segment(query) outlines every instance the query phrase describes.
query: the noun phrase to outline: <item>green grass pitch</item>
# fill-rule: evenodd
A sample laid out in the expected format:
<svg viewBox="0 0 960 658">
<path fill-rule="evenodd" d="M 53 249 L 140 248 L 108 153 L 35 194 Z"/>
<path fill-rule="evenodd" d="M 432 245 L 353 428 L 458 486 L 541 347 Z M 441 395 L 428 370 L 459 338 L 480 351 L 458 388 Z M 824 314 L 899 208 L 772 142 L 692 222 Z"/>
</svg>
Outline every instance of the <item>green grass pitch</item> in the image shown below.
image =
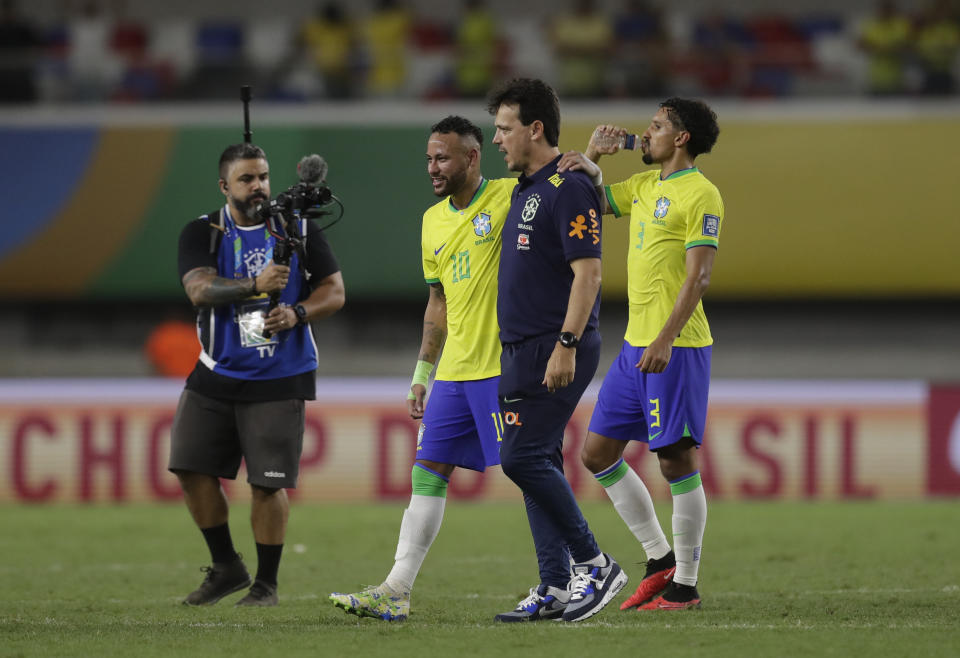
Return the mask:
<svg viewBox="0 0 960 658">
<path fill-rule="evenodd" d="M 610 505 L 593 502 L 583 507 L 602 548 L 618 558 L 632 580 L 608 608 L 584 623 L 493 624 L 492 615 L 512 608 L 537 580 L 532 544 L 521 504 L 468 504 L 449 500 L 444 524 L 415 586 L 411 619 L 398 625 L 347 615 L 327 602 L 327 594 L 381 582 L 391 565 L 403 505 L 294 505 L 280 575 L 280 605 L 270 609 L 235 608 L 238 593 L 209 608 L 186 608 L 179 601 L 201 581 L 207 551 L 184 506 L 0 506 L 0 657 L 27 656 L 419 656 L 729 656 L 960 656 L 960 509 L 955 501 L 901 502 L 718 502 L 710 504 L 699 586 L 704 603 L 702 610 L 671 613 L 620 612 L 617 607 L 643 576 L 642 553 Z M 236 544 L 253 572 L 256 558 L 245 506 L 233 507 L 231 523 Z M 662 505 L 657 509 L 668 530 L 670 508 Z"/>
</svg>

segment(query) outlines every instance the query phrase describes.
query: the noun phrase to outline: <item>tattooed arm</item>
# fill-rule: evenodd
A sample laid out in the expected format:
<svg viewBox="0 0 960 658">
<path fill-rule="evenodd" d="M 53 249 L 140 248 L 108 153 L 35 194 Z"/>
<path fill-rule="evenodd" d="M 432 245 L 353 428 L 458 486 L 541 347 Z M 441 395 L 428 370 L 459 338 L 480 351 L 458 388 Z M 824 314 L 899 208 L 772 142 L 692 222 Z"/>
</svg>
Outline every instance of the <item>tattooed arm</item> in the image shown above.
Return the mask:
<svg viewBox="0 0 960 658">
<path fill-rule="evenodd" d="M 427 307 L 424 316 L 423 338 L 418 359 L 432 363 L 436 363 L 445 342 L 447 331 L 446 316 L 447 318 L 446 300 L 442 284 L 436 283 L 430 285 L 430 294 Z"/>
<path fill-rule="evenodd" d="M 190 270 L 183 276 L 182 281 L 187 295 L 194 306 L 218 306 L 233 303 L 260 293 L 269 293 L 282 290 L 286 286 L 290 271 L 289 267 L 275 264 L 271 260 L 261 273 L 255 277 L 235 280 L 217 276 L 216 267 L 198 267 Z"/>
<path fill-rule="evenodd" d="M 420 419 L 423 415 L 426 393 L 426 379 L 440 355 L 447 335 L 447 311 L 445 294 L 441 283 L 435 283 L 430 285 L 430 294 L 424 317 L 424 324 L 423 335 L 418 360 L 418 374 L 422 363 L 429 367 L 422 373 L 423 383 L 418 383 L 416 375 L 407 400 L 408 411 L 413 419 Z"/>
</svg>

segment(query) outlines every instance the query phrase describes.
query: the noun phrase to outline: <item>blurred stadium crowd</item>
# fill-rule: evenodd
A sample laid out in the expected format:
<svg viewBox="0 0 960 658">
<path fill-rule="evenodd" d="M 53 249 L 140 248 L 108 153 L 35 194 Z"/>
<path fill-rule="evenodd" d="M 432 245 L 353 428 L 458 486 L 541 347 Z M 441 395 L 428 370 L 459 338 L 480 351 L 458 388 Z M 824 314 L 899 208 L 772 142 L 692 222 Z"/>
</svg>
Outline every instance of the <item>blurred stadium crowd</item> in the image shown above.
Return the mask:
<svg viewBox="0 0 960 658">
<path fill-rule="evenodd" d="M 316 101 L 367 101 L 381 109 L 420 101 L 478 99 L 498 81 L 516 74 L 543 78 L 558 88 L 562 99 L 614 100 L 679 95 L 705 97 L 743 108 L 753 99 L 784 99 L 806 107 L 840 98 L 856 111 L 864 97 L 947 97 L 951 108 L 960 72 L 960 0 L 795 0 L 789 4 L 759 0 L 448 0 L 233 0 L 228 4 L 177 0 L 0 0 L 0 114 L 16 119 L 46 106 L 68 118 L 105 103 L 117 114 L 196 105 L 194 101 L 236 101 L 239 85 L 252 84 L 258 99 L 275 101 L 308 112 Z M 951 299 L 908 299 L 893 289 L 889 299 L 708 299 L 708 312 L 719 344 L 714 369 L 718 377 L 886 377 L 952 380 L 960 370 L 960 307 Z M 0 324 L 0 340 L 9 348 L 0 362 L 0 376 L 141 376 L 164 371 L 159 365 L 179 358 L 176 345 L 196 346 L 186 298 L 116 302 L 79 295 L 52 303 L 42 298 L 11 302 Z M 322 323 L 326 375 L 406 375 L 422 323 L 423 301 L 365 299 L 348 285 L 350 302 L 344 312 Z M 603 326 L 614 353 L 625 322 L 622 303 L 605 304 Z M 91 129 L 93 144 L 109 129 Z M 0 225 L 14 226 L 14 216 L 7 212 Z M 356 111 L 353 103 L 341 106 L 344 114 Z M 14 120 L 6 136 L 21 129 Z M 51 223 L 63 218 L 51 210 Z"/>
<path fill-rule="evenodd" d="M 251 10 L 241 2 L 212 15 L 202 2 L 184 13 L 139 0 L 64 0 L 54 3 L 1 0 L 0 5 L 0 103 L 139 102 L 234 98 L 239 84 L 253 84 L 260 97 L 281 101 L 384 98 L 443 99 L 481 97 L 498 79 L 519 74 L 541 77 L 553 83 L 565 98 L 626 98 L 678 94 L 748 98 L 874 95 L 946 95 L 956 93 L 960 44 L 960 0 L 914 0 L 834 3 L 800 2 L 773 6 L 738 3 L 671 3 L 661 0 L 562 0 L 558 3 L 532 2 L 520 8 L 493 0 L 458 0 L 441 8 L 409 0 L 286 2 Z"/>
</svg>

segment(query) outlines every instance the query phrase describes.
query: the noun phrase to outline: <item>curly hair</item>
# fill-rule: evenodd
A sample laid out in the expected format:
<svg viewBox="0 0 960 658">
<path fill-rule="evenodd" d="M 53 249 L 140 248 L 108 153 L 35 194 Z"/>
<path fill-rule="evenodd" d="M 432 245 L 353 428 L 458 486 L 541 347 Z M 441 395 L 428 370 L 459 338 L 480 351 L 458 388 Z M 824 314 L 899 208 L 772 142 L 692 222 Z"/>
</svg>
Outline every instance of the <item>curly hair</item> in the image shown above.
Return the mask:
<svg viewBox="0 0 960 658">
<path fill-rule="evenodd" d="M 542 80 L 527 78 L 515 78 L 504 83 L 493 90 L 488 99 L 487 109 L 491 115 L 495 115 L 502 104 L 517 105 L 520 123 L 527 126 L 538 120 L 542 122 L 546 141 L 552 147 L 558 146 L 560 127 L 560 119 L 559 100 L 554 90 Z"/>
<path fill-rule="evenodd" d="M 672 97 L 660 103 L 660 107 L 666 110 L 670 120 L 676 128 L 690 132 L 690 139 L 687 144 L 687 151 L 693 158 L 702 153 L 709 153 L 715 144 L 720 131 L 717 121 L 717 114 L 703 101 Z"/>
<path fill-rule="evenodd" d="M 480 128 L 467 119 L 456 115 L 450 115 L 435 124 L 430 129 L 431 133 L 447 134 L 454 133 L 462 137 L 470 135 L 476 139 L 482 151 L 483 141 L 483 134 Z"/>
</svg>

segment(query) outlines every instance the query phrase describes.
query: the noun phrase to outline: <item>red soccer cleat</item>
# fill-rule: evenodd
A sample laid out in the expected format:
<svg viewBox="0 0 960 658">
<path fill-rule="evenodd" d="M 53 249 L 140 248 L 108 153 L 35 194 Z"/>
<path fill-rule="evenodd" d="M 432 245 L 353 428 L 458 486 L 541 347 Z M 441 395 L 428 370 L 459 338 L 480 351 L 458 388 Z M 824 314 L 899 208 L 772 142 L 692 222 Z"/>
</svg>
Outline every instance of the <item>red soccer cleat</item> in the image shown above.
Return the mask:
<svg viewBox="0 0 960 658">
<path fill-rule="evenodd" d="M 696 587 L 681 585 L 672 582 L 670 588 L 662 595 L 638 607 L 637 610 L 680 610 L 701 608 L 701 600 Z"/>
<path fill-rule="evenodd" d="M 658 560 L 648 560 L 646 574 L 638 586 L 634 594 L 621 604 L 620 609 L 625 610 L 634 608 L 654 598 L 670 585 L 675 571 L 675 555 L 671 552 Z"/>
</svg>

